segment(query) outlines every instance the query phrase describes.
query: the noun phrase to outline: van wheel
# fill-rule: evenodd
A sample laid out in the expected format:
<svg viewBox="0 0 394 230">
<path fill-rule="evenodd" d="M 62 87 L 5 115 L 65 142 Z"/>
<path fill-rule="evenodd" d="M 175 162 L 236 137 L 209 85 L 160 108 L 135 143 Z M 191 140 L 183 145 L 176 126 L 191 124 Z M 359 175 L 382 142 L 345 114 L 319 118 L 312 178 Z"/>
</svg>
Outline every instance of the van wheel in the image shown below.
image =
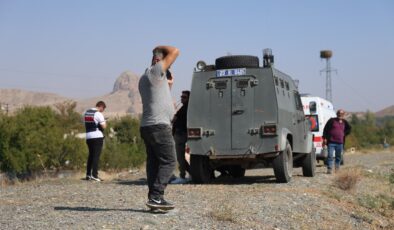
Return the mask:
<svg viewBox="0 0 394 230">
<path fill-rule="evenodd" d="M 316 162 L 316 155 L 315 148 L 312 148 L 312 149 L 311 153 L 308 154 L 304 157 L 302 166 L 303 176 L 308 177 L 313 177 L 315 176 Z"/>
<path fill-rule="evenodd" d="M 197 155 L 191 155 L 190 162 L 190 172 L 194 183 L 210 183 L 214 176 L 213 171 L 209 163 L 209 158 L 205 156 Z"/>
<path fill-rule="evenodd" d="M 248 68 L 246 67 L 254 68 L 258 68 L 259 66 L 259 61 L 258 57 L 254 56 L 244 55 L 235 55 L 231 56 L 226 56 L 218 58 L 215 60 L 216 69 L 220 69 L 239 68 Z"/>
<path fill-rule="evenodd" d="M 286 183 L 290 182 L 292 176 L 293 166 L 293 159 L 291 146 L 287 140 L 285 150 L 280 152 L 280 153 L 273 161 L 273 167 L 275 176 L 277 180 L 277 182 L 282 183 Z"/>
<path fill-rule="evenodd" d="M 246 170 L 240 166 L 238 165 L 234 165 L 229 167 L 229 173 L 232 177 L 237 178 L 239 178 L 244 177 L 245 173 Z"/>
</svg>

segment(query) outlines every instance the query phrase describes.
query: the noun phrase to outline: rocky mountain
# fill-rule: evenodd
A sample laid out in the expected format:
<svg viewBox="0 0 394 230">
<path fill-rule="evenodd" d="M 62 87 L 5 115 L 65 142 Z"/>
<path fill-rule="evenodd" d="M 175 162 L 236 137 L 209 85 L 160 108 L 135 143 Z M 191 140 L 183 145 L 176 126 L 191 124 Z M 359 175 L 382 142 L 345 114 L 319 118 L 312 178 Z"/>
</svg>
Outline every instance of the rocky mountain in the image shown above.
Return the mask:
<svg viewBox="0 0 394 230">
<path fill-rule="evenodd" d="M 101 100 L 105 102 L 107 106 L 105 113 L 105 116 L 111 117 L 122 116 L 128 114 L 133 116 L 137 116 L 142 113 L 142 104 L 138 89 L 138 85 L 139 77 L 135 74 L 129 71 L 126 71 L 119 76 L 115 82 L 111 93 L 101 96 L 87 99 L 79 100 L 77 103 L 77 111 L 81 113 L 88 108 L 94 107 L 97 101 Z"/>
<path fill-rule="evenodd" d="M 376 117 L 392 116 L 394 116 L 394 105 L 390 106 L 379 111 L 375 113 Z"/>
<path fill-rule="evenodd" d="M 96 102 L 101 100 L 105 102 L 107 106 L 104 116 L 109 117 L 115 117 L 129 114 L 133 116 L 137 116 L 142 113 L 142 104 L 138 89 L 138 85 L 139 77 L 135 74 L 129 71 L 125 71 L 115 81 L 112 92 L 104 95 L 87 99 L 76 100 L 51 93 L 34 92 L 25 90 L 15 89 L 0 89 L 0 109 L 4 110 L 8 110 L 11 112 L 26 105 L 37 106 L 51 106 L 57 103 L 68 101 L 77 101 L 77 106 L 76 110 L 81 113 L 87 109 L 95 106 Z"/>
</svg>

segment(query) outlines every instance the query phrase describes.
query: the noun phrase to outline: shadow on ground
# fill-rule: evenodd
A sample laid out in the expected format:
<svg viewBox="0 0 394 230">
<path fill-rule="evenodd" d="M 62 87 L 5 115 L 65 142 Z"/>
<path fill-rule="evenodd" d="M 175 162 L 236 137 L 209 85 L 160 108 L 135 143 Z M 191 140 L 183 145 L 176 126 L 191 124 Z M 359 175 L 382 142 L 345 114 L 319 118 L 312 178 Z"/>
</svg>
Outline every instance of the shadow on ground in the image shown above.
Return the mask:
<svg viewBox="0 0 394 230">
<path fill-rule="evenodd" d="M 104 208 L 88 207 L 71 207 L 61 206 L 57 206 L 53 208 L 55 209 L 53 210 L 60 211 L 69 211 L 88 212 L 98 212 L 117 211 L 134 212 L 145 213 L 149 213 L 153 212 L 151 210 L 141 209 L 134 209 L 130 208 L 124 209 Z"/>
<path fill-rule="evenodd" d="M 212 184 L 246 184 L 265 183 L 269 184 L 274 183 L 276 183 L 276 179 L 275 176 L 269 175 L 265 176 L 245 176 L 240 178 L 236 178 L 229 176 L 218 177 L 214 179 L 211 183 Z"/>
<path fill-rule="evenodd" d="M 276 183 L 276 179 L 275 176 L 268 175 L 270 176 L 247 176 L 239 178 L 235 178 L 230 176 L 220 176 L 212 180 L 210 184 L 246 184 L 265 183 L 267 184 Z M 121 185 L 129 185 L 146 186 L 148 181 L 144 178 L 139 178 L 141 179 L 133 180 L 114 180 L 113 183 Z M 193 182 L 189 182 L 185 184 L 194 184 Z M 177 185 L 175 184 L 169 184 L 172 185 Z"/>
<path fill-rule="evenodd" d="M 122 180 L 118 179 L 113 181 L 113 183 L 121 185 L 132 185 L 143 186 L 147 185 L 147 181 L 146 178 L 139 178 L 141 179 L 133 180 Z"/>
</svg>

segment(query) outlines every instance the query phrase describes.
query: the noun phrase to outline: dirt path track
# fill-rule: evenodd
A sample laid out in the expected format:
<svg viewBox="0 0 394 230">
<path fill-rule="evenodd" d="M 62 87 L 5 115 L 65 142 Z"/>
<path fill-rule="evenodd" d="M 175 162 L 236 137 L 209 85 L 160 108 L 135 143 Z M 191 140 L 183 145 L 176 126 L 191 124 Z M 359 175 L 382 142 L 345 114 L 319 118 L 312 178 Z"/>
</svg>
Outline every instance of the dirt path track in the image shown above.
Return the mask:
<svg viewBox="0 0 394 230">
<path fill-rule="evenodd" d="M 0 229 L 394 229 L 393 206 L 371 207 L 362 204 L 364 200 L 368 205 L 368 198 L 375 199 L 382 193 L 394 200 L 393 190 L 388 179 L 394 168 L 394 153 L 381 153 L 377 154 L 356 154 L 346 156 L 346 166 L 340 170 L 345 171 L 360 170 L 361 180 L 352 191 L 344 191 L 333 185 L 337 175 L 327 175 L 325 167 L 317 167 L 317 176 L 313 178 L 303 177 L 301 169 L 295 169 L 293 180 L 287 184 L 276 184 L 272 169 L 262 169 L 248 170 L 244 179 L 218 178 L 212 185 L 169 185 L 166 198 L 176 203 L 176 209 L 165 214 L 150 213 L 145 206 L 147 188 L 144 177 L 144 172 L 124 175 L 100 183 L 81 180 L 77 178 L 50 179 L 19 184 L 11 186 L 2 186 L 0 194 Z"/>
</svg>

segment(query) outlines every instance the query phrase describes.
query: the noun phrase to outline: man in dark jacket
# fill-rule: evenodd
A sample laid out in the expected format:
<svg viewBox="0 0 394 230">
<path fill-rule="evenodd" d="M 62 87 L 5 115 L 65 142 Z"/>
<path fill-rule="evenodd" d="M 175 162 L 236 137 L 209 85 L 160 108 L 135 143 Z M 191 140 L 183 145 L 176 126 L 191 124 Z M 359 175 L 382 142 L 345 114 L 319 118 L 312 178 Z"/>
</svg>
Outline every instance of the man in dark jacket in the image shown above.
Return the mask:
<svg viewBox="0 0 394 230">
<path fill-rule="evenodd" d="M 189 172 L 189 166 L 185 158 L 185 145 L 187 141 L 187 115 L 188 103 L 190 91 L 186 90 L 182 91 L 181 100 L 182 106 L 177 112 L 174 117 L 173 122 L 173 133 L 176 146 L 176 150 L 178 163 L 179 166 L 180 178 L 185 179 L 186 172 Z"/>
<path fill-rule="evenodd" d="M 344 119 L 345 111 L 340 108 L 337 112 L 337 118 L 331 118 L 326 124 L 323 131 L 323 145 L 327 145 L 328 149 L 327 170 L 327 174 L 332 174 L 333 165 L 334 161 L 333 156 L 335 150 L 335 170 L 338 171 L 342 160 L 342 153 L 344 146 L 345 141 L 345 137 L 351 132 L 351 127 L 348 122 Z"/>
</svg>

